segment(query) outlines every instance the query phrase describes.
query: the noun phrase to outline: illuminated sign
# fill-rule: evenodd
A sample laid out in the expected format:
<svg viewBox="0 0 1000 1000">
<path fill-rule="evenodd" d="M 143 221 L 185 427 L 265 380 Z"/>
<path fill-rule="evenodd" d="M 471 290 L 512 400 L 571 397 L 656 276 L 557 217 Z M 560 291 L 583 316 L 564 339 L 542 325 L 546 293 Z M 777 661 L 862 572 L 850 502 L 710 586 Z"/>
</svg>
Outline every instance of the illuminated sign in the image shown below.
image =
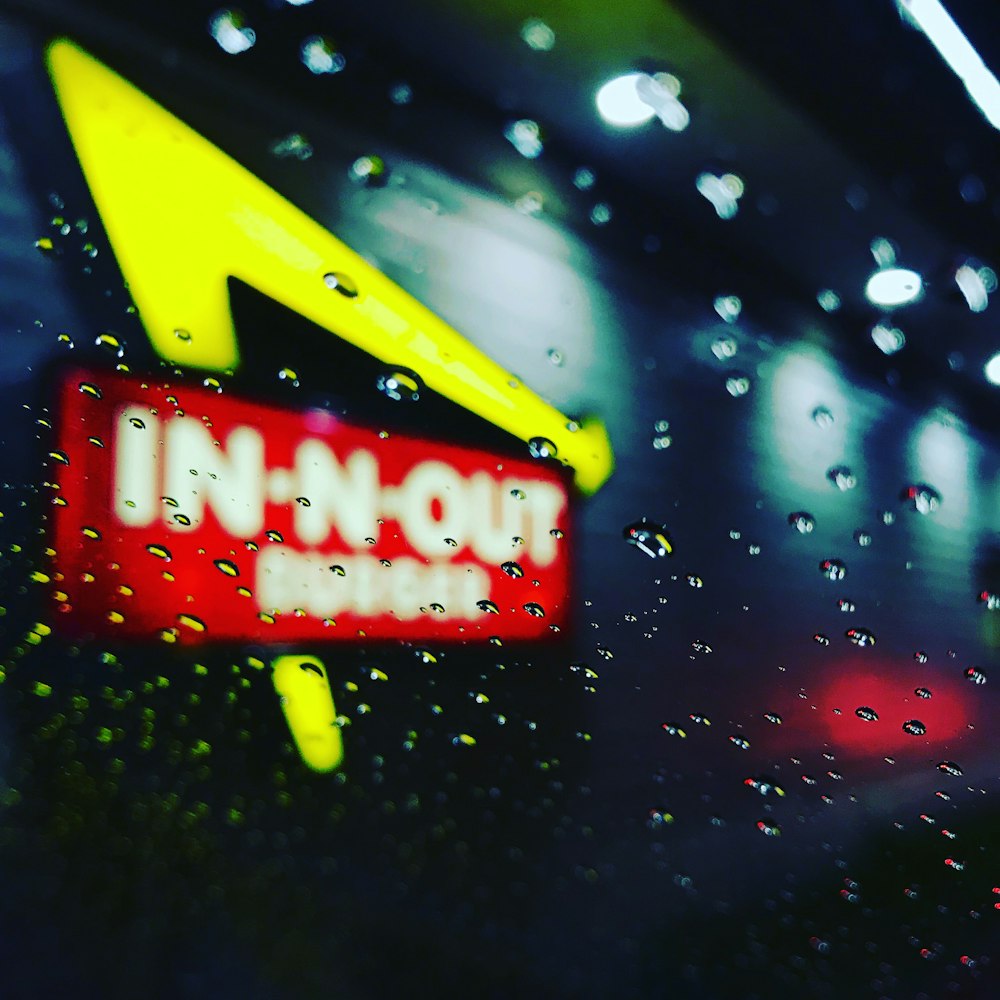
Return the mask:
<svg viewBox="0 0 1000 1000">
<path fill-rule="evenodd" d="M 537 461 L 501 458 L 483 451 L 357 426 L 323 410 L 290 411 L 191 386 L 75 370 L 62 382 L 52 474 L 59 486 L 54 528 L 61 626 L 73 634 L 188 642 L 227 640 L 279 643 L 347 639 L 537 639 L 550 636 L 566 618 L 568 577 L 565 531 L 569 491 L 562 470 Z"/>
</svg>

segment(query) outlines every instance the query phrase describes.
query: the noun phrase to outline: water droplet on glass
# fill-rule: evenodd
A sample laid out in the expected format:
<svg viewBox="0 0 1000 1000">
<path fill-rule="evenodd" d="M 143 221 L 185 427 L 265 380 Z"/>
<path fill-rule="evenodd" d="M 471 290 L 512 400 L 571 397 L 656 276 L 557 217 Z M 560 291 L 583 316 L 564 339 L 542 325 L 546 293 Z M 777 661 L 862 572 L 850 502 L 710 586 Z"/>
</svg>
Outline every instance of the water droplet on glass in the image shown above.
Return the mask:
<svg viewBox="0 0 1000 1000">
<path fill-rule="evenodd" d="M 984 671 L 978 667 L 970 666 L 963 672 L 966 679 L 978 685 L 984 685 L 987 681 L 987 677 Z"/>
<path fill-rule="evenodd" d="M 514 498 L 518 500 L 524 500 L 526 496 L 525 492 L 521 489 L 515 488 L 510 491 L 510 495 Z"/>
<path fill-rule="evenodd" d="M 900 329 L 881 322 L 871 329 L 871 338 L 876 347 L 884 354 L 888 356 L 897 353 L 905 346 L 906 340 L 904 333 Z"/>
<path fill-rule="evenodd" d="M 855 715 L 863 720 L 871 722 L 878 721 L 878 714 L 873 708 L 866 706 L 862 706 L 855 709 Z"/>
<path fill-rule="evenodd" d="M 700 589 L 703 587 L 703 581 L 701 577 L 695 574 L 688 574 L 686 577 L 686 581 L 691 588 Z"/>
<path fill-rule="evenodd" d="M 871 545 L 873 539 L 871 534 L 867 530 L 860 529 L 855 531 L 853 536 L 858 545 L 862 547 L 867 547 Z"/>
<path fill-rule="evenodd" d="M 938 769 L 944 773 L 954 776 L 963 776 L 963 770 L 956 762 L 944 760 L 937 765 Z"/>
<path fill-rule="evenodd" d="M 349 168 L 348 175 L 353 182 L 373 187 L 378 187 L 384 185 L 388 178 L 388 171 L 382 158 L 376 155 L 365 155 L 356 159 Z"/>
<path fill-rule="evenodd" d="M 327 288 L 335 291 L 342 296 L 348 299 L 353 299 L 357 297 L 359 293 L 357 284 L 347 275 L 340 272 L 329 272 L 323 275 L 323 281 Z"/>
<path fill-rule="evenodd" d="M 580 190 L 588 190 L 593 187 L 596 181 L 596 175 L 591 169 L 584 167 L 580 167 L 574 172 L 573 179 L 574 186 Z"/>
<path fill-rule="evenodd" d="M 415 656 L 423 663 L 432 665 L 438 663 L 438 659 L 431 651 L 424 649 L 417 649 L 415 652 Z"/>
<path fill-rule="evenodd" d="M 922 650 L 914 652 L 913 657 L 916 662 L 923 664 L 928 661 L 928 655 L 923 651 Z"/>
<path fill-rule="evenodd" d="M 207 627 L 204 621 L 196 616 L 182 613 L 177 616 L 178 623 L 198 632 L 205 632 Z"/>
<path fill-rule="evenodd" d="M 532 457 L 542 459 L 555 458 L 557 453 L 557 447 L 549 440 L 542 437 L 533 437 L 528 443 L 529 451 Z"/>
<path fill-rule="evenodd" d="M 735 373 L 727 377 L 725 384 L 727 392 L 732 396 L 737 398 L 745 395 L 750 392 L 751 384 L 750 378 L 744 374 L 740 373 Z"/>
<path fill-rule="evenodd" d="M 925 515 L 937 509 L 942 501 L 940 493 L 932 487 L 926 484 L 910 484 L 902 490 L 900 498 L 912 505 L 913 509 L 919 513 Z"/>
<path fill-rule="evenodd" d="M 844 613 L 853 613 L 856 609 L 855 603 L 848 599 L 842 598 L 838 600 L 837 605 L 839 610 Z"/>
<path fill-rule="evenodd" d="M 429 604 L 429 609 L 433 612 L 439 614 L 443 614 L 445 611 L 445 607 L 441 604 L 437 602 Z"/>
<path fill-rule="evenodd" d="M 156 556 L 165 560 L 170 561 L 172 557 L 171 551 L 164 546 L 154 543 L 146 544 L 147 551 Z"/>
<path fill-rule="evenodd" d="M 102 392 L 98 386 L 89 382 L 83 381 L 79 383 L 79 391 L 84 394 L 96 399 L 102 399 Z"/>
<path fill-rule="evenodd" d="M 284 541 L 282 533 L 276 530 L 268 530 L 264 533 L 268 539 L 273 542 L 280 543 Z"/>
<path fill-rule="evenodd" d="M 524 545 L 524 538 L 520 536 L 512 536 L 512 546 L 519 547 Z"/>
<path fill-rule="evenodd" d="M 590 221 L 595 225 L 602 226 L 608 223 L 612 217 L 612 209 L 607 203 L 601 202 L 594 205 L 590 213 Z"/>
<path fill-rule="evenodd" d="M 378 390 L 391 399 L 398 401 L 414 402 L 419 400 L 422 389 L 422 383 L 418 375 L 410 369 L 395 367 L 377 376 L 376 385 Z"/>
<path fill-rule="evenodd" d="M 847 567 L 845 563 L 838 559 L 825 559 L 819 565 L 820 572 L 826 577 L 832 581 L 838 581 L 845 578 L 847 571 Z"/>
<path fill-rule="evenodd" d="M 562 367 L 565 362 L 565 358 L 563 352 L 555 348 L 550 348 L 547 353 L 548 360 L 555 366 Z"/>
<path fill-rule="evenodd" d="M 761 819 L 756 824 L 759 831 L 767 836 L 774 837 L 780 836 L 781 832 L 780 826 L 774 821 L 769 819 Z"/>
<path fill-rule="evenodd" d="M 102 348 L 114 356 L 120 358 L 124 356 L 124 344 L 114 334 L 108 333 L 101 333 L 95 339 L 95 345 Z"/>
<path fill-rule="evenodd" d="M 763 716 L 766 721 L 776 725 L 781 725 L 783 721 L 781 716 L 777 713 L 767 712 Z"/>
<path fill-rule="evenodd" d="M 224 574 L 231 577 L 239 577 L 239 567 L 231 560 L 219 558 L 213 561 L 215 566 Z"/>
<path fill-rule="evenodd" d="M 458 547 L 458 542 L 453 538 L 447 537 L 442 540 L 451 547 L 456 548 Z"/>
<path fill-rule="evenodd" d="M 548 532 L 551 536 L 557 539 L 560 539 L 564 537 L 564 533 L 561 529 L 557 528 L 553 528 Z"/>
<path fill-rule="evenodd" d="M 390 559 L 386 558 L 381 558 L 379 561 L 382 566 L 386 568 L 390 568 L 392 564 Z"/>
<path fill-rule="evenodd" d="M 883 524 L 887 525 L 891 525 L 895 522 L 896 516 L 894 512 L 889 510 L 882 510 L 879 515 Z"/>
<path fill-rule="evenodd" d="M 817 295 L 817 302 L 824 311 L 829 313 L 836 312 L 841 307 L 841 300 L 839 295 L 834 291 L 830 289 L 823 289 Z"/>
<path fill-rule="evenodd" d="M 910 735 L 921 736 L 926 734 L 926 727 L 924 723 L 916 719 L 906 720 L 902 725 L 903 731 Z"/>
<path fill-rule="evenodd" d="M 854 488 L 857 484 L 856 478 L 849 467 L 845 466 L 836 466 L 829 469 L 827 473 L 827 477 L 833 485 L 842 491 L 846 491 Z"/>
<path fill-rule="evenodd" d="M 476 606 L 482 611 L 491 614 L 499 614 L 499 608 L 492 600 L 484 599 L 476 602 Z"/>
<path fill-rule="evenodd" d="M 830 642 L 829 637 L 821 633 L 817 633 L 813 635 L 813 639 L 817 644 L 825 646 L 829 646 Z"/>
<path fill-rule="evenodd" d="M 338 564 L 334 564 L 329 567 L 331 571 L 334 575 L 342 577 L 346 576 L 346 570 L 342 565 Z"/>
<path fill-rule="evenodd" d="M 861 647 L 871 647 L 875 645 L 877 641 L 876 636 L 869 630 L 865 628 L 856 627 L 846 630 L 845 635 L 851 643 Z"/>
<path fill-rule="evenodd" d="M 623 537 L 626 542 L 635 547 L 651 558 L 664 557 L 672 554 L 673 550 L 672 542 L 665 526 L 643 519 L 626 526 L 623 530 Z"/>
<path fill-rule="evenodd" d="M 520 155 L 528 159 L 536 159 L 543 150 L 543 142 L 541 129 L 537 122 L 531 119 L 521 119 L 508 123 L 505 127 L 503 134 Z"/>
<path fill-rule="evenodd" d="M 914 690 L 914 694 L 918 697 L 924 699 L 930 699 L 932 696 L 932 692 L 928 688 L 924 687 L 919 687 Z"/>
<path fill-rule="evenodd" d="M 501 566 L 502 571 L 511 578 L 520 578 L 524 576 L 524 571 L 520 564 L 514 561 L 506 561 Z"/>
<path fill-rule="evenodd" d="M 57 450 L 49 451 L 49 457 L 54 461 L 61 464 L 69 465 L 70 461 L 68 455 L 63 451 Z"/>
<path fill-rule="evenodd" d="M 528 602 L 523 605 L 523 609 L 529 614 L 535 617 L 545 617 L 545 612 L 543 607 L 536 602 Z"/>
<path fill-rule="evenodd" d="M 826 406 L 818 406 L 812 412 L 812 419 L 817 426 L 821 428 L 828 428 L 834 424 L 835 420 L 832 412 Z"/>
</svg>

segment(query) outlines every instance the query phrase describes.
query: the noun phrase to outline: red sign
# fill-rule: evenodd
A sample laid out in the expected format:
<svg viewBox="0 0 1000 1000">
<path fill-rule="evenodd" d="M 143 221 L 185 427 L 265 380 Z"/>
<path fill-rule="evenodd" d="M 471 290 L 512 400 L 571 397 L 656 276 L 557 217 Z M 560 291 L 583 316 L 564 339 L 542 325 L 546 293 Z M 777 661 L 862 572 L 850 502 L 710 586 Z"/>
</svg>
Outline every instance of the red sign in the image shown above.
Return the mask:
<svg viewBox="0 0 1000 1000">
<path fill-rule="evenodd" d="M 322 410 L 292 411 L 182 384 L 174 386 L 117 375 L 75 371 L 61 385 L 57 437 L 51 472 L 56 482 L 54 578 L 61 630 L 77 636 L 156 638 L 185 643 L 217 640 L 282 643 L 369 639 L 540 639 L 565 622 L 567 611 L 568 561 L 566 546 L 567 488 L 560 472 L 535 461 L 500 458 L 484 451 L 358 426 Z"/>
</svg>

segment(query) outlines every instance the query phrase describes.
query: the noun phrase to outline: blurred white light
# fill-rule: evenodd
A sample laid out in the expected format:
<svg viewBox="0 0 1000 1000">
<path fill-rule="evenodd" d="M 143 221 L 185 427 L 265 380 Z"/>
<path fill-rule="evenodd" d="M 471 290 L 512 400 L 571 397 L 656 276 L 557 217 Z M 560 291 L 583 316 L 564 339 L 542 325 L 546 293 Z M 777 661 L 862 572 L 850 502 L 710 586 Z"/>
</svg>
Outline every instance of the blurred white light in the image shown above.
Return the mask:
<svg viewBox="0 0 1000 1000">
<path fill-rule="evenodd" d="M 249 49 L 255 44 L 256 36 L 253 29 L 245 26 L 242 17 L 237 11 L 223 10 L 214 14 L 209 23 L 209 30 L 212 36 L 223 50 L 229 54 L 238 54 Z"/>
<path fill-rule="evenodd" d="M 677 132 L 683 131 L 690 124 L 690 114 L 679 99 L 681 88 L 680 81 L 672 74 L 658 73 L 652 76 L 642 75 L 636 82 L 636 90 L 640 99 L 652 108 L 663 125 L 669 130 Z"/>
<path fill-rule="evenodd" d="M 897 328 L 878 323 L 871 331 L 871 337 L 876 347 L 886 355 L 895 354 L 905 346 L 905 337 L 902 331 Z"/>
<path fill-rule="evenodd" d="M 914 301 L 921 295 L 923 287 L 921 276 L 916 272 L 908 269 L 891 267 L 878 270 L 869 278 L 865 290 L 865 295 L 873 304 L 883 307 L 893 307 L 907 304 Z"/>
<path fill-rule="evenodd" d="M 315 75 L 332 74 L 339 72 L 346 66 L 346 58 L 334 49 L 328 40 L 317 34 L 304 39 L 300 49 L 300 58 L 304 65 Z"/>
<path fill-rule="evenodd" d="M 984 372 L 988 380 L 993 384 L 1000 385 L 1000 352 L 991 358 L 984 367 Z"/>
<path fill-rule="evenodd" d="M 656 115 L 655 109 L 640 96 L 637 83 L 647 75 L 638 73 L 631 73 L 614 78 L 600 88 L 596 96 L 596 105 L 601 117 L 610 124 L 621 127 L 635 126 L 647 122 Z"/>
<path fill-rule="evenodd" d="M 996 275 L 990 268 L 977 269 L 967 264 L 958 268 L 955 274 L 955 280 L 971 311 L 978 313 L 987 309 L 989 292 L 996 288 Z"/>
<path fill-rule="evenodd" d="M 713 205 L 719 217 L 725 220 L 733 218 L 738 213 L 738 201 L 744 192 L 744 183 L 739 176 L 731 173 L 725 174 L 720 177 L 707 172 L 699 175 L 696 181 L 697 190 Z"/>
<path fill-rule="evenodd" d="M 541 137 L 541 131 L 538 123 L 530 119 L 522 119 L 508 124 L 504 131 L 504 136 L 523 157 L 530 159 L 538 158 L 543 149 L 543 143 Z"/>
<path fill-rule="evenodd" d="M 556 39 L 555 32 L 544 22 L 537 18 L 530 18 L 521 25 L 521 38 L 530 48 L 536 51 L 549 51 L 554 47 Z"/>
<path fill-rule="evenodd" d="M 993 127 L 1000 130 L 1000 82 L 986 66 L 977 52 L 938 0 L 896 0 L 902 15 L 922 30 L 954 72 L 963 82 L 971 97 Z"/>
</svg>

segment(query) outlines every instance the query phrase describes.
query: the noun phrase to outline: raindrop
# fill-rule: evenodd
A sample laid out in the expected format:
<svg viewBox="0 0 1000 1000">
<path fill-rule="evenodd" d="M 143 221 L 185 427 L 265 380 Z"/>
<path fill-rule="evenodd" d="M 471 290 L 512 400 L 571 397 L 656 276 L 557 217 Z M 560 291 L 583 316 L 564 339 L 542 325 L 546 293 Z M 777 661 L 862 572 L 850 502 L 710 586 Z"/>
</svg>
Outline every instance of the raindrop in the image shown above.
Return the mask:
<svg viewBox="0 0 1000 1000">
<path fill-rule="evenodd" d="M 300 60 L 314 75 L 334 74 L 343 70 L 346 65 L 346 59 L 340 52 L 336 51 L 335 45 L 328 38 L 318 35 L 313 35 L 306 38 L 302 43 L 300 49 Z"/>
<path fill-rule="evenodd" d="M 832 412 L 826 406 L 818 406 L 811 412 L 812 419 L 817 426 L 821 428 L 828 428 L 834 424 L 835 420 Z"/>
<path fill-rule="evenodd" d="M 932 487 L 926 484 L 910 484 L 901 491 L 900 499 L 911 504 L 914 510 L 921 514 L 925 515 L 937 509 L 942 501 L 940 493 Z"/>
<path fill-rule="evenodd" d="M 727 392 L 732 396 L 737 398 L 745 395 L 750 391 L 751 383 L 749 377 L 741 373 L 735 373 L 727 377 L 725 384 Z"/>
<path fill-rule="evenodd" d="M 904 333 L 900 329 L 881 323 L 871 329 L 871 338 L 876 347 L 885 355 L 892 355 L 898 352 L 905 346 L 906 340 Z"/>
<path fill-rule="evenodd" d="M 914 690 L 914 694 L 918 697 L 924 699 L 930 699 L 932 696 L 932 692 L 928 689 L 924 687 L 919 687 Z"/>
<path fill-rule="evenodd" d="M 417 374 L 409 369 L 395 367 L 379 375 L 376 380 L 376 386 L 378 390 L 391 399 L 398 401 L 416 402 L 419 398 L 422 387 L 421 380 Z"/>
<path fill-rule="evenodd" d="M 432 665 L 438 663 L 438 658 L 428 650 L 424 649 L 417 649 L 415 652 L 415 656 L 423 663 Z"/>
<path fill-rule="evenodd" d="M 543 437 L 532 437 L 528 443 L 529 451 L 532 457 L 540 459 L 555 458 L 557 453 L 557 449 L 555 444 L 549 440 Z"/>
<path fill-rule="evenodd" d="M 855 531 L 853 536 L 858 545 L 862 547 L 867 547 L 871 545 L 873 539 L 871 534 L 865 530 L 860 529 Z"/>
<path fill-rule="evenodd" d="M 476 606 L 482 611 L 491 614 L 499 614 L 499 608 L 492 600 L 484 599 L 476 602 Z"/>
<path fill-rule="evenodd" d="M 862 706 L 855 709 L 855 714 L 863 720 L 871 722 L 878 721 L 878 714 L 873 708 L 866 706 Z"/>
<path fill-rule="evenodd" d="M 550 363 L 557 367 L 562 367 L 565 362 L 565 358 L 563 352 L 556 348 L 552 348 L 547 351 L 547 356 Z"/>
<path fill-rule="evenodd" d="M 543 607 L 536 602 L 528 602 L 523 605 L 523 609 L 529 614 L 535 617 L 545 617 L 545 612 Z"/>
<path fill-rule="evenodd" d="M 57 450 L 49 451 L 49 457 L 54 461 L 69 466 L 70 462 L 68 455 L 63 451 Z"/>
<path fill-rule="evenodd" d="M 458 547 L 458 542 L 453 538 L 447 537 L 442 540 L 451 547 L 456 548 Z"/>
<path fill-rule="evenodd" d="M 774 837 L 780 836 L 781 832 L 780 826 L 772 820 L 768 819 L 761 819 L 756 824 L 759 831 L 767 836 Z"/>
<path fill-rule="evenodd" d="M 96 399 L 102 399 L 102 392 L 98 386 L 89 382 L 83 381 L 79 383 L 79 391 Z"/>
<path fill-rule="evenodd" d="M 564 533 L 561 529 L 557 528 L 553 528 L 548 532 L 551 536 L 557 539 L 560 539 L 564 537 Z"/>
<path fill-rule="evenodd" d="M 855 603 L 845 598 L 838 599 L 837 605 L 840 611 L 844 613 L 853 613 L 856 609 Z"/>
<path fill-rule="evenodd" d="M 596 175 L 591 169 L 584 167 L 580 167 L 574 172 L 573 179 L 574 186 L 580 190 L 588 190 L 593 187 L 596 181 Z"/>
<path fill-rule="evenodd" d="M 846 491 L 854 488 L 857 484 L 856 478 L 849 467 L 845 466 L 836 466 L 829 469 L 827 473 L 827 479 L 841 491 Z"/>
<path fill-rule="evenodd" d="M 344 297 L 348 299 L 353 299 L 357 297 L 359 293 L 357 285 L 354 280 L 344 273 L 338 272 L 329 272 L 323 275 L 323 280 L 326 287 L 337 292 Z"/>
<path fill-rule="evenodd" d="M 829 646 L 830 642 L 829 637 L 821 633 L 816 633 L 813 637 L 813 639 L 817 644 L 825 646 Z"/>
<path fill-rule="evenodd" d="M 510 491 L 510 495 L 518 500 L 524 500 L 526 496 L 525 492 L 521 489 L 515 488 Z"/>
<path fill-rule="evenodd" d="M 276 530 L 269 530 L 264 533 L 268 539 L 273 542 L 280 543 L 284 541 L 282 533 Z"/>
<path fill-rule="evenodd" d="M 856 627 L 850 629 L 845 632 L 845 636 L 855 645 L 862 647 L 871 647 L 875 645 L 877 641 L 876 637 L 869 629 Z"/>
<path fill-rule="evenodd" d="M 788 524 L 793 527 L 801 534 L 807 534 L 812 532 L 815 527 L 815 520 L 813 516 L 807 512 L 803 511 L 798 511 L 788 514 Z"/>
<path fill-rule="evenodd" d="M 213 376 L 208 376 L 202 382 L 203 386 L 214 391 L 218 394 L 223 391 L 221 382 Z"/>
<path fill-rule="evenodd" d="M 184 343 L 190 343 L 192 340 L 192 336 L 190 332 L 185 329 L 178 328 L 173 331 L 176 338 Z"/>
<path fill-rule="evenodd" d="M 978 685 L 984 685 L 987 681 L 987 675 L 979 667 L 971 666 L 964 671 L 964 675 L 966 679 Z"/>
<path fill-rule="evenodd" d="M 963 769 L 956 763 L 952 761 L 944 760 L 937 765 L 938 769 L 944 773 L 954 776 L 963 776 Z"/>
<path fill-rule="evenodd" d="M 429 604 L 429 609 L 434 612 L 438 614 L 443 614 L 445 611 L 445 607 L 441 604 L 437 602 Z"/>
<path fill-rule="evenodd" d="M 94 527 L 84 526 L 81 529 L 82 533 L 87 537 L 91 539 L 98 540 L 102 538 L 100 531 Z"/>
<path fill-rule="evenodd" d="M 902 724 L 903 731 L 910 735 L 921 736 L 926 734 L 926 727 L 924 723 L 916 719 L 911 719 Z"/>
<path fill-rule="evenodd" d="M 524 576 L 524 571 L 521 565 L 514 561 L 506 561 L 501 566 L 502 571 L 511 578 L 520 578 Z"/>
<path fill-rule="evenodd" d="M 776 725 L 781 725 L 783 720 L 781 716 L 777 713 L 767 712 L 763 716 L 766 721 Z"/>
<path fill-rule="evenodd" d="M 879 516 L 883 524 L 887 525 L 891 525 L 895 522 L 896 516 L 894 512 L 890 510 L 884 510 L 880 512 Z"/>
<path fill-rule="evenodd" d="M 623 530 L 623 537 L 626 542 L 635 547 L 651 558 L 663 557 L 673 554 L 673 545 L 665 526 L 643 519 L 626 526 Z"/>
<path fill-rule="evenodd" d="M 329 568 L 334 575 L 342 577 L 346 576 L 346 570 L 342 565 L 338 564 L 332 564 Z"/>
<path fill-rule="evenodd" d="M 847 567 L 845 563 L 838 559 L 825 559 L 819 565 L 820 572 L 831 581 L 838 581 L 845 578 L 847 571 Z"/>
<path fill-rule="evenodd" d="M 132 427 L 139 429 L 144 429 L 146 425 L 142 419 L 137 417 L 130 417 L 129 421 Z"/>
<path fill-rule="evenodd" d="M 231 577 L 236 577 L 240 576 L 238 567 L 233 561 L 221 558 L 214 560 L 214 565 L 224 574 Z"/>
<path fill-rule="evenodd" d="M 687 574 L 686 580 L 689 586 L 695 589 L 701 589 L 703 586 L 703 581 L 701 577 L 694 574 Z"/>
<path fill-rule="evenodd" d="M 830 289 L 823 289 L 817 295 L 817 301 L 820 306 L 825 312 L 830 313 L 836 312 L 841 307 L 841 300 L 839 295 L 834 291 Z"/>
<path fill-rule="evenodd" d="M 181 613 L 176 617 L 179 623 L 197 632 L 205 632 L 208 628 L 203 620 L 195 616 Z"/>
<path fill-rule="evenodd" d="M 738 735 L 730 735 L 728 739 L 734 745 L 743 750 L 747 750 L 750 748 L 750 744 L 748 740 Z"/>
<path fill-rule="evenodd" d="M 925 651 L 920 650 L 913 653 L 913 657 L 916 662 L 923 664 L 928 661 L 928 656 Z"/>
<path fill-rule="evenodd" d="M 147 551 L 154 555 L 167 561 L 171 560 L 172 556 L 171 552 L 164 546 L 154 543 L 146 544 Z"/>
<path fill-rule="evenodd" d="M 111 354 L 119 358 L 124 357 L 124 344 L 114 335 L 110 333 L 102 333 L 97 336 L 95 340 L 95 345 L 103 348 Z"/>
<path fill-rule="evenodd" d="M 311 501 L 307 498 L 303 496 L 295 498 L 296 502 L 301 506 L 306 507 L 311 507 Z"/>
<path fill-rule="evenodd" d="M 386 568 L 390 568 L 392 564 L 390 560 L 386 558 L 380 558 L 380 565 Z"/>
<path fill-rule="evenodd" d="M 590 220 L 594 225 L 601 226 L 607 224 L 612 217 L 612 208 L 607 204 L 602 202 L 594 205 L 590 214 Z"/>
</svg>

